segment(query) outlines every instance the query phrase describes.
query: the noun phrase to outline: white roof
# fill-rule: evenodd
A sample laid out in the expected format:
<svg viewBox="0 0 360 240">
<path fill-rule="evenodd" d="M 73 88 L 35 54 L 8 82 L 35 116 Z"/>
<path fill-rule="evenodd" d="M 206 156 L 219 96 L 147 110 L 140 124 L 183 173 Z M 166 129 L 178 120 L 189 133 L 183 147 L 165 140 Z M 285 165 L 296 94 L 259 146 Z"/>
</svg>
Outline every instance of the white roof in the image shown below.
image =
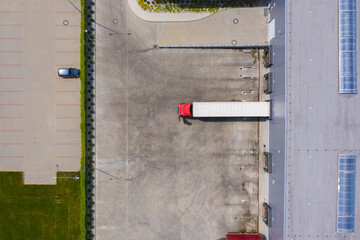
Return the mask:
<svg viewBox="0 0 360 240">
<path fill-rule="evenodd" d="M 193 102 L 193 117 L 270 117 L 270 102 Z"/>
</svg>

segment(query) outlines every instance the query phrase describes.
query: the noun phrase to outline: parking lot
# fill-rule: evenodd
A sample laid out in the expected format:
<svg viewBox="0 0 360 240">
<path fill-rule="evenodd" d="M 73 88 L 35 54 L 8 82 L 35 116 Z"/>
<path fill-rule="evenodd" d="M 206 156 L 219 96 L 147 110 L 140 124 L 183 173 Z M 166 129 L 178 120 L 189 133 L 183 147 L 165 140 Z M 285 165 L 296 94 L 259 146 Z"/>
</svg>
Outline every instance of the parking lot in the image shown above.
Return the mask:
<svg viewBox="0 0 360 240">
<path fill-rule="evenodd" d="M 5 171 L 24 171 L 24 184 L 56 184 L 56 171 L 77 171 L 80 167 L 80 105 L 80 79 L 62 79 L 57 76 L 57 69 L 61 67 L 79 67 L 80 61 L 80 15 L 68 1 L 62 0 L 51 1 L 41 0 L 32 1 L 6 0 L 0 7 L 0 170 Z"/>
<path fill-rule="evenodd" d="M 259 144 L 259 121 L 248 119 L 192 119 L 190 127 L 177 119 L 177 105 L 182 102 L 205 101 L 258 101 L 260 96 L 260 78 L 264 73 L 261 50 L 179 49 L 154 49 L 150 47 L 156 40 L 156 29 L 160 26 L 137 20 L 126 12 L 126 7 L 115 4 L 108 7 L 111 1 L 97 6 L 97 21 L 108 26 L 114 17 L 118 17 L 117 31 L 131 31 L 131 36 L 120 35 L 110 36 L 108 30 L 101 27 L 97 27 L 96 126 L 96 239 L 139 239 L 145 237 L 149 239 L 217 239 L 225 236 L 226 232 L 257 232 L 259 212 L 258 202 L 259 152 L 264 149 Z"/>
</svg>

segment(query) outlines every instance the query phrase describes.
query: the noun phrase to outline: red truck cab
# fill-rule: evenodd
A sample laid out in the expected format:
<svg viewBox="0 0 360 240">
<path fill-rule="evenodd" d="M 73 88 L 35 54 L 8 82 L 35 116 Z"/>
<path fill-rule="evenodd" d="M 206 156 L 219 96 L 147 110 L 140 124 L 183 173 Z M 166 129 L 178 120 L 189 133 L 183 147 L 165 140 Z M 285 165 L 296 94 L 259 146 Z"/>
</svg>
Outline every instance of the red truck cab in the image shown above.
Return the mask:
<svg viewBox="0 0 360 240">
<path fill-rule="evenodd" d="M 255 234 L 238 233 L 230 233 L 226 235 L 226 240 L 265 240 L 265 237 L 261 234 L 253 233 Z"/>
<path fill-rule="evenodd" d="M 182 103 L 178 105 L 178 115 L 179 119 L 181 117 L 192 117 L 192 103 L 188 104 Z"/>
</svg>

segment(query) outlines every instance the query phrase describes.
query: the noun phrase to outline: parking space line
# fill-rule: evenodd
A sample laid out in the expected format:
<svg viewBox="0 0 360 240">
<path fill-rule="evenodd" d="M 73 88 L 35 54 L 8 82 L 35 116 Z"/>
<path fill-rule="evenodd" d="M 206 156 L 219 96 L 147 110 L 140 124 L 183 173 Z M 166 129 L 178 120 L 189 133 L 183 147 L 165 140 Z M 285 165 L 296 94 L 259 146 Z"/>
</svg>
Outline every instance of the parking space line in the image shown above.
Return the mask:
<svg viewBox="0 0 360 240">
<path fill-rule="evenodd" d="M 81 91 L 79 90 L 75 91 L 55 91 L 58 93 L 78 93 Z"/>
<path fill-rule="evenodd" d="M 0 145 L 23 145 L 23 143 L 0 143 Z"/>
<path fill-rule="evenodd" d="M 80 51 L 56 51 L 56 53 L 80 53 Z"/>
<path fill-rule="evenodd" d="M 56 40 L 78 40 L 81 38 L 56 38 Z"/>
<path fill-rule="evenodd" d="M 0 117 L 0 119 L 23 119 L 23 117 Z"/>
<path fill-rule="evenodd" d="M 75 67 L 80 65 L 78 64 L 58 64 L 55 66 L 74 66 Z"/>
<path fill-rule="evenodd" d="M 0 13 L 23 13 L 23 11 L 0 11 Z"/>
<path fill-rule="evenodd" d="M 24 156 L 0 156 L 0 158 L 24 158 Z"/>
<path fill-rule="evenodd" d="M 3 50 L 5 51 L 0 51 L 0 53 L 23 53 L 23 51 L 9 51 Z"/>
<path fill-rule="evenodd" d="M 56 25 L 56 27 L 80 27 L 80 25 Z"/>
<path fill-rule="evenodd" d="M 0 132 L 24 132 L 24 130 L 0 130 Z"/>
<path fill-rule="evenodd" d="M 81 104 L 57 104 L 55 105 L 62 106 L 78 106 Z"/>
<path fill-rule="evenodd" d="M 55 13 L 75 13 L 79 14 L 79 12 L 77 11 L 58 11 Z"/>
<path fill-rule="evenodd" d="M 56 145 L 80 145 L 80 143 L 56 143 Z"/>
<path fill-rule="evenodd" d="M 79 158 L 82 156 L 56 156 L 56 158 Z"/>
<path fill-rule="evenodd" d="M 56 132 L 80 132 L 80 130 L 56 130 Z"/>
<path fill-rule="evenodd" d="M 5 38 L 0 38 L 0 40 L 20 40 L 24 39 L 22 38 L 9 37 Z"/>
<path fill-rule="evenodd" d="M 23 24 L 0 24 L 0 27 L 23 27 Z"/>
<path fill-rule="evenodd" d="M 25 104 L 0 104 L 0 106 L 22 106 Z"/>
<path fill-rule="evenodd" d="M 78 119 L 81 117 L 56 117 L 56 119 Z"/>
<path fill-rule="evenodd" d="M 3 90 L 1 91 L 0 92 L 1 93 L 21 93 L 25 91 L 7 91 Z"/>
<path fill-rule="evenodd" d="M 23 64 L 0 64 L 0 66 L 23 66 Z"/>
</svg>

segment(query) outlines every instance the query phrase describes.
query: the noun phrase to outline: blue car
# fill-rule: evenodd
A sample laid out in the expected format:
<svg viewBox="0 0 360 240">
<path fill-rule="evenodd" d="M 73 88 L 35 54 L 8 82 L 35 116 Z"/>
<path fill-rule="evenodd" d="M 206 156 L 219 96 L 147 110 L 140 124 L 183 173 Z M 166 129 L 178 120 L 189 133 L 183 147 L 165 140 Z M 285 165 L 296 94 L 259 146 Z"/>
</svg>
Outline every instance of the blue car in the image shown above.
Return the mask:
<svg viewBox="0 0 360 240">
<path fill-rule="evenodd" d="M 80 74 L 80 70 L 75 68 L 61 68 L 59 69 L 58 70 L 58 75 L 59 77 L 68 78 L 78 78 Z"/>
</svg>

